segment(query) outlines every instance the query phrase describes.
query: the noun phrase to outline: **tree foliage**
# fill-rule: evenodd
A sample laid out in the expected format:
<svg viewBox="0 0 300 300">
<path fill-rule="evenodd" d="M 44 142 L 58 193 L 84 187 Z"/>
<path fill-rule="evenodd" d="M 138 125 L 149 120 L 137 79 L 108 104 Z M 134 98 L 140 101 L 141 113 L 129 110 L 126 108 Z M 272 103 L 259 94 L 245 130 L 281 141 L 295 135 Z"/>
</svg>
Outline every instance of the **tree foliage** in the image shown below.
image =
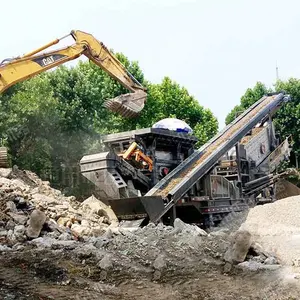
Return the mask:
<svg viewBox="0 0 300 300">
<path fill-rule="evenodd" d="M 163 118 L 174 117 L 184 120 L 193 127 L 202 145 L 217 132 L 217 121 L 210 110 L 203 108 L 194 97 L 190 95 L 186 89 L 167 77 L 158 84 L 147 82 L 137 62 L 128 60 L 123 54 L 117 54 L 118 58 L 126 67 L 148 90 L 148 99 L 144 109 L 138 118 L 126 119 L 107 110 L 103 105 L 104 101 L 115 97 L 128 91 L 97 66 L 90 62 L 80 62 L 74 67 L 69 68 L 62 66 L 53 71 L 42 74 L 20 84 L 15 85 L 0 96 L 1 105 L 0 114 L 1 118 L 0 125 L 2 143 L 8 146 L 13 164 L 17 164 L 19 167 L 32 170 L 41 175 L 45 174 L 48 170 L 61 170 L 69 166 L 76 166 L 83 155 L 98 150 L 100 136 L 104 134 L 147 127 L 151 127 L 155 122 Z"/>
<path fill-rule="evenodd" d="M 230 123 L 235 117 L 239 111 L 243 111 L 246 109 L 258 100 L 265 94 L 273 91 L 277 92 L 284 91 L 291 96 L 292 100 L 284 105 L 279 109 L 275 115 L 274 121 L 277 133 L 278 131 L 282 138 L 292 136 L 293 142 L 293 152 L 299 156 L 300 152 L 300 80 L 295 78 L 291 78 L 286 81 L 277 81 L 275 85 L 273 90 L 267 89 L 262 83 L 258 82 L 253 89 L 248 89 L 241 99 L 241 103 L 233 108 L 231 112 L 227 115 L 226 120 L 226 124 Z"/>
<path fill-rule="evenodd" d="M 299 156 L 300 152 L 300 79 L 292 78 L 287 81 L 277 81 L 275 88 L 276 91 L 284 91 L 291 96 L 291 101 L 287 103 L 277 111 L 275 121 L 276 128 L 283 137 L 292 136 L 293 142 L 293 152 Z"/>
<path fill-rule="evenodd" d="M 169 78 L 165 77 L 160 84 L 148 84 L 148 99 L 145 108 L 136 120 L 136 128 L 150 127 L 156 122 L 162 119 L 171 117 L 183 120 L 193 128 L 195 134 L 199 139 L 200 143 L 203 144 L 217 132 L 218 126 L 217 120 L 209 109 L 203 108 L 193 96 L 189 95 L 188 91 L 183 87 Z"/>
</svg>

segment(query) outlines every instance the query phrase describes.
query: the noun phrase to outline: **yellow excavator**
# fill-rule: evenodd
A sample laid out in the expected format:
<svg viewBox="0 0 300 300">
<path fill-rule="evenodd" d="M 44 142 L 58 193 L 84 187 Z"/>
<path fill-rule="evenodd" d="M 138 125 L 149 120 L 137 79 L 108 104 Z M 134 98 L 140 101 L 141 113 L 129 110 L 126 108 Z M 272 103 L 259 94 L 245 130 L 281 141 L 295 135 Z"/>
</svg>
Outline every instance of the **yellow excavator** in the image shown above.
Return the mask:
<svg viewBox="0 0 300 300">
<path fill-rule="evenodd" d="M 84 55 L 90 60 L 105 71 L 113 78 L 130 91 L 130 93 L 121 95 L 115 98 L 106 100 L 103 106 L 114 112 L 118 113 L 124 117 L 133 117 L 137 116 L 144 106 L 147 97 L 146 90 L 111 52 L 107 48 L 105 45 L 90 34 L 77 30 L 73 30 L 70 34 L 58 39 L 56 39 L 45 45 L 35 50 L 20 57 L 5 60 L 0 63 L 0 94 L 11 86 L 26 79 L 30 78 L 45 71 L 60 65 Z M 67 36 L 72 36 L 76 43 L 64 48 L 41 53 L 44 50 L 58 43 Z M 0 167 L 5 166 L 7 149 L 1 146 L 0 153 Z"/>
</svg>

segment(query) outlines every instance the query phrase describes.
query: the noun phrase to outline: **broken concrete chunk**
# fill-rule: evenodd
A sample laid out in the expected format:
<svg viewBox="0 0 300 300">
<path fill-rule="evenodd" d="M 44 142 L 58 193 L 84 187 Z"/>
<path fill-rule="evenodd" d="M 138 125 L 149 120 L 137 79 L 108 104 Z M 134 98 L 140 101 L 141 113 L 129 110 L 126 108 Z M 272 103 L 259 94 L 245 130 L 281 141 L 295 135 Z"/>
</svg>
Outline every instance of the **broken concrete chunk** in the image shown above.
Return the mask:
<svg viewBox="0 0 300 300">
<path fill-rule="evenodd" d="M 7 201 L 6 204 L 6 211 L 13 212 L 11 213 L 17 212 L 17 209 L 15 203 L 12 201 Z"/>
<path fill-rule="evenodd" d="M 74 250 L 79 259 L 83 259 L 88 258 L 96 252 L 97 248 L 91 244 L 86 244 L 82 246 L 77 248 Z"/>
<path fill-rule="evenodd" d="M 46 221 L 45 224 L 49 231 L 50 230 L 51 232 L 55 232 L 62 233 L 64 232 L 64 229 L 60 228 L 55 221 L 50 219 L 51 220 Z"/>
<path fill-rule="evenodd" d="M 71 227 L 71 231 L 72 231 L 77 235 L 79 236 L 90 235 L 91 231 L 92 230 L 88 227 L 83 226 L 78 224 L 73 224 Z"/>
<path fill-rule="evenodd" d="M 163 255 L 159 255 L 155 260 L 153 263 L 153 267 L 156 271 L 157 270 L 161 271 L 166 268 L 167 264 L 166 265 L 165 257 Z"/>
<path fill-rule="evenodd" d="M 84 220 L 81 221 L 81 225 L 85 227 L 89 227 L 91 224 L 89 221 L 84 219 Z"/>
<path fill-rule="evenodd" d="M 230 263 L 235 264 L 240 263 L 244 261 L 251 245 L 251 235 L 248 231 L 244 230 L 238 230 L 232 237 L 231 244 L 226 252 L 224 256 L 224 260 Z"/>
<path fill-rule="evenodd" d="M 102 269 L 102 270 L 106 270 L 107 272 L 107 270 L 112 269 L 113 265 L 113 263 L 110 255 L 105 255 L 102 259 L 98 264 L 98 267 Z"/>
<path fill-rule="evenodd" d="M 9 247 L 5 245 L 0 245 L 0 252 L 3 252 L 10 251 L 13 250 Z"/>
<path fill-rule="evenodd" d="M 115 214 L 111 208 L 95 197 L 93 196 L 92 196 L 82 202 L 81 207 L 80 205 L 81 208 L 84 212 L 93 214 L 94 213 L 100 216 L 103 216 L 107 218 L 111 226 L 118 226 L 119 223 L 117 218 Z"/>
<path fill-rule="evenodd" d="M 61 217 L 57 220 L 57 224 L 60 226 L 66 226 L 67 222 L 70 221 L 70 218 L 66 217 Z"/>
<path fill-rule="evenodd" d="M 39 235 L 44 224 L 46 220 L 46 216 L 45 213 L 39 210 L 35 209 L 31 214 L 30 216 L 29 225 L 27 229 L 26 230 L 26 235 L 30 238 L 37 238 Z"/>
<path fill-rule="evenodd" d="M 15 237 L 18 242 L 24 242 L 26 240 L 25 231 L 26 230 L 24 225 L 16 225 L 14 228 L 14 233 Z"/>
<path fill-rule="evenodd" d="M 7 213 L 13 220 L 16 224 L 25 225 L 28 219 L 28 216 L 23 213 L 17 212 L 19 213 Z"/>
<path fill-rule="evenodd" d="M 177 218 L 174 221 L 174 228 L 179 232 L 192 234 L 196 236 L 198 235 L 201 236 L 207 236 L 207 232 L 197 226 L 184 223 L 181 219 Z"/>
<path fill-rule="evenodd" d="M 272 257 L 267 257 L 269 258 L 265 259 L 264 264 L 269 265 L 274 265 L 278 264 L 278 262 L 276 258 L 271 256 Z"/>
<path fill-rule="evenodd" d="M 106 231 L 109 227 L 109 226 L 105 224 L 101 224 L 101 225 L 93 227 L 90 230 L 90 235 L 93 236 L 97 237 L 98 236 L 102 236 Z"/>
<path fill-rule="evenodd" d="M 14 229 L 15 225 L 15 224 L 16 223 L 11 220 L 9 220 L 6 224 L 5 228 L 8 230 L 13 229 Z"/>
<path fill-rule="evenodd" d="M 51 245 L 52 249 L 61 249 L 72 250 L 76 248 L 78 244 L 76 241 L 72 240 L 59 240 L 61 241 L 56 241 Z"/>
<path fill-rule="evenodd" d="M 61 204 L 60 203 L 58 200 L 40 193 L 36 193 L 32 195 L 33 200 L 37 202 L 40 202 L 45 203 L 50 206 L 51 205 Z"/>
<path fill-rule="evenodd" d="M 50 248 L 52 247 L 52 245 L 56 240 L 50 237 L 38 237 L 40 238 L 36 238 L 30 241 L 29 243 L 35 245 L 36 247 L 41 249 Z"/>
<path fill-rule="evenodd" d="M 11 180 L 3 177 L 0 177 L 0 186 L 5 185 L 5 186 L 9 186 L 11 182 Z"/>
<path fill-rule="evenodd" d="M 0 177 L 8 178 L 11 174 L 12 173 L 12 169 L 10 168 L 0 168 Z"/>
<path fill-rule="evenodd" d="M 271 271 L 279 269 L 282 266 L 278 265 L 268 265 L 260 263 L 253 261 L 244 261 L 246 262 L 239 263 L 236 267 L 245 271 L 251 271 L 253 272 L 261 270 L 267 270 Z"/>
<path fill-rule="evenodd" d="M 0 229 L 0 238 L 3 237 L 7 236 L 8 231 L 4 229 Z"/>
<path fill-rule="evenodd" d="M 10 245 L 11 244 L 15 244 L 17 241 L 15 234 L 14 236 L 14 231 L 12 230 L 8 230 L 7 235 L 7 239 Z"/>
<path fill-rule="evenodd" d="M 267 257 L 272 256 L 267 252 L 266 252 L 260 244 L 256 242 L 253 242 L 250 247 L 252 251 L 256 253 L 259 256 L 267 258 Z"/>
<path fill-rule="evenodd" d="M 73 239 L 72 238 L 71 234 L 70 234 L 66 232 L 62 233 L 58 238 L 58 240 L 64 241 L 68 241 Z"/>
<path fill-rule="evenodd" d="M 246 262 L 242 262 L 236 265 L 238 266 L 235 266 L 239 269 L 250 271 L 257 271 L 261 268 L 262 264 L 254 261 L 244 261 Z"/>
<path fill-rule="evenodd" d="M 227 262 L 226 262 L 223 269 L 224 273 L 228 273 L 232 270 L 232 266 L 233 267 L 231 263 Z"/>
</svg>

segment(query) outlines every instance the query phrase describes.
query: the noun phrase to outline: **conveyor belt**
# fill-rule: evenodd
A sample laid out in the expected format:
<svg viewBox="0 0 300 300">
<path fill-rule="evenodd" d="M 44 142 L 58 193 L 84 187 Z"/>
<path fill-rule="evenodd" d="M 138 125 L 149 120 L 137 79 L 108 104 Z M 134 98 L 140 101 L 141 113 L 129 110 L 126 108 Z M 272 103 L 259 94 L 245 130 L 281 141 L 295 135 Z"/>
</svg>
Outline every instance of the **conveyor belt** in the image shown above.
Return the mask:
<svg viewBox="0 0 300 300">
<path fill-rule="evenodd" d="M 253 127 L 269 114 L 273 114 L 280 106 L 284 102 L 288 101 L 289 97 L 282 93 L 264 96 L 224 129 L 178 166 L 169 174 L 149 191 L 145 196 L 159 196 L 170 201 L 166 207 L 157 215 L 156 220 L 160 219 L 193 185 L 213 167 L 218 160 L 247 134 Z"/>
</svg>

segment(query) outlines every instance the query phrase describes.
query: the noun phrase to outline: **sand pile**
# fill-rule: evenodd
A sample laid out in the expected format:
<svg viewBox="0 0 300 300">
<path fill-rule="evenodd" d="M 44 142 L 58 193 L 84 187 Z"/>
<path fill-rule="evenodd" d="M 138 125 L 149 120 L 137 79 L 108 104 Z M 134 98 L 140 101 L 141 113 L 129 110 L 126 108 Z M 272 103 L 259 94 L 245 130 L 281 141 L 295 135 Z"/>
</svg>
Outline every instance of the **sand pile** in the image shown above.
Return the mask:
<svg viewBox="0 0 300 300">
<path fill-rule="evenodd" d="M 278 258 L 280 259 L 282 264 L 299 266 L 300 260 L 300 196 L 293 196 L 280 200 L 276 202 L 255 207 L 250 210 L 246 220 L 241 226 L 241 230 L 248 230 L 252 235 L 254 240 L 262 245 L 265 250 L 274 254 Z"/>
</svg>

